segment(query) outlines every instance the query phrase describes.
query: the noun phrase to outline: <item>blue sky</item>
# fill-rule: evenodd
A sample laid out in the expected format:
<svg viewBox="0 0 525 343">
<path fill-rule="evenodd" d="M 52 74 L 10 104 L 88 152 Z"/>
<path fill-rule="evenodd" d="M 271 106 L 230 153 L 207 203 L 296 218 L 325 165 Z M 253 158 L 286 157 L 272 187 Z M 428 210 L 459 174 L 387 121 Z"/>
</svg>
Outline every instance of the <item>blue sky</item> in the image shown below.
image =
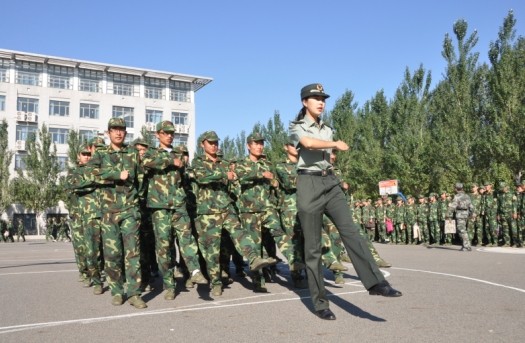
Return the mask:
<svg viewBox="0 0 525 343">
<path fill-rule="evenodd" d="M 452 27 L 455 20 L 464 19 L 469 23 L 469 33 L 477 29 L 479 40 L 476 51 L 480 52 L 480 62 L 486 62 L 489 43 L 496 40 L 499 28 L 510 9 L 515 11 L 517 35 L 525 35 L 525 2 L 521 0 L 454 0 L 426 1 L 422 0 L 368 1 L 332 0 L 318 1 L 306 0 L 224 1 L 205 0 L 185 1 L 49 0 L 17 1 L 3 2 L 0 26 L 0 48 L 106 63 L 211 77 L 214 81 L 196 93 L 196 133 L 214 129 L 222 139 L 227 135 L 233 138 L 242 130 L 249 132 L 256 122 L 266 123 L 277 109 L 286 125 L 300 109 L 299 90 L 306 84 L 320 82 L 332 97 L 327 101 L 327 110 L 347 90 L 351 90 L 360 106 L 382 88 L 390 99 L 401 82 L 406 67 L 413 71 L 421 64 L 432 73 L 434 84 L 442 78 L 446 66 L 440 52 L 446 32 L 453 36 Z"/>
</svg>

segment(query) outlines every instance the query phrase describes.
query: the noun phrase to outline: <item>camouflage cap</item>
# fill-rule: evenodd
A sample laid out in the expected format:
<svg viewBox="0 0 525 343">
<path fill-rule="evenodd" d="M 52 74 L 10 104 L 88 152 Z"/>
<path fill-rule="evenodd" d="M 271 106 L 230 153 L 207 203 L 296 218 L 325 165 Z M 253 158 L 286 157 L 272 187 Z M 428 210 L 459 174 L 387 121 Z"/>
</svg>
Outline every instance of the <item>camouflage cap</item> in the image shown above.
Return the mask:
<svg viewBox="0 0 525 343">
<path fill-rule="evenodd" d="M 126 124 L 124 119 L 122 118 L 111 118 L 108 123 L 108 129 L 115 127 L 119 127 L 126 128 Z"/>
<path fill-rule="evenodd" d="M 505 190 L 503 189 L 507 188 L 507 184 L 504 182 L 500 182 L 499 185 L 499 190 Z"/>
<path fill-rule="evenodd" d="M 494 185 L 493 184 L 493 182 L 487 181 L 483 183 L 485 187 L 490 186 Z"/>
<path fill-rule="evenodd" d="M 409 195 L 406 197 L 408 199 L 406 200 L 413 199 L 415 198 L 411 195 Z"/>
<path fill-rule="evenodd" d="M 251 134 L 247 137 L 247 143 L 253 142 L 256 141 L 265 141 L 265 139 L 262 135 L 262 134 L 258 132 L 255 132 Z"/>
<path fill-rule="evenodd" d="M 89 143 L 91 146 L 100 147 L 104 147 L 106 145 L 105 141 L 103 137 L 98 136 L 93 138 L 89 141 Z"/>
<path fill-rule="evenodd" d="M 162 121 L 156 124 L 156 132 L 162 131 L 167 132 L 174 132 L 175 130 L 175 128 L 172 122 L 165 120 L 167 121 Z"/>
<path fill-rule="evenodd" d="M 90 145 L 88 144 L 84 144 L 80 146 L 79 153 L 91 153 L 91 150 L 89 149 Z"/>
<path fill-rule="evenodd" d="M 463 184 L 458 182 L 458 183 L 455 184 L 455 188 L 458 189 L 463 189 L 464 185 L 463 187 Z"/>
<path fill-rule="evenodd" d="M 133 141 L 133 145 L 141 145 L 145 147 L 149 147 L 149 143 L 142 137 L 140 137 L 138 138 Z"/>
<path fill-rule="evenodd" d="M 396 199 L 396 201 L 403 201 L 403 198 L 401 196 L 397 196 Z"/>
<path fill-rule="evenodd" d="M 320 96 L 326 99 L 330 97 L 330 95 L 326 94 L 322 85 L 318 83 L 313 83 L 315 84 L 310 84 L 303 87 L 300 92 L 301 100 L 309 97 L 316 96 Z"/>
<path fill-rule="evenodd" d="M 422 194 L 419 194 L 418 197 L 418 199 L 423 199 L 426 197 Z"/>
<path fill-rule="evenodd" d="M 470 187 L 473 188 L 478 188 L 479 187 L 477 183 L 472 183 Z"/>
<path fill-rule="evenodd" d="M 433 192 L 429 194 L 429 197 L 432 197 L 436 198 L 437 196 L 437 194 Z"/>
<path fill-rule="evenodd" d="M 217 142 L 220 140 L 216 132 L 211 130 L 210 131 L 206 131 L 200 135 L 200 140 L 202 142 L 206 140 L 210 142 Z"/>
</svg>

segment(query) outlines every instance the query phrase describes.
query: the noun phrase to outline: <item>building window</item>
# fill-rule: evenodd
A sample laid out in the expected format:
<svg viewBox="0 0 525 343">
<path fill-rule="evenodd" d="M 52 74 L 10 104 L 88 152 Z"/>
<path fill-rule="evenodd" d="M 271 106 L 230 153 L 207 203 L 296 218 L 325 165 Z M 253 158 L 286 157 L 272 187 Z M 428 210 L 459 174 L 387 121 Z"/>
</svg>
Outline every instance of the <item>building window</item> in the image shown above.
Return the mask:
<svg viewBox="0 0 525 343">
<path fill-rule="evenodd" d="M 103 71 L 98 71 L 86 69 L 79 69 L 79 90 L 89 92 L 101 92 L 102 90 L 101 84 L 103 77 Z"/>
<path fill-rule="evenodd" d="M 37 124 L 33 125 L 28 124 L 26 125 L 17 125 L 16 128 L 16 140 L 25 141 L 26 141 L 30 138 L 35 138 L 37 134 L 38 128 Z"/>
<path fill-rule="evenodd" d="M 49 109 L 49 115 L 52 116 L 60 116 L 64 117 L 65 116 L 69 116 L 69 102 L 61 101 L 50 100 Z"/>
<path fill-rule="evenodd" d="M 163 112 L 159 110 L 147 109 L 146 110 L 146 120 L 144 120 L 148 123 L 158 123 L 162 121 L 163 116 Z"/>
<path fill-rule="evenodd" d="M 155 78 L 145 77 L 145 97 L 147 98 L 158 99 L 165 99 L 165 94 L 166 80 L 162 79 Z"/>
<path fill-rule="evenodd" d="M 140 77 L 136 76 L 123 74 L 109 73 L 109 77 L 112 82 L 112 93 L 117 95 L 132 96 L 139 96 Z"/>
<path fill-rule="evenodd" d="M 23 61 L 16 61 L 15 67 L 16 69 L 16 83 L 20 84 L 37 86 L 41 86 L 42 84 L 41 76 L 43 71 L 43 65 L 40 63 L 31 62 Z"/>
<path fill-rule="evenodd" d="M 5 111 L 5 99 L 6 99 L 4 95 L 0 95 L 0 111 Z"/>
<path fill-rule="evenodd" d="M 99 117 L 99 105 L 97 104 L 81 103 L 80 106 L 80 118 L 98 119 Z"/>
<path fill-rule="evenodd" d="M 91 139 L 95 138 L 98 134 L 99 133 L 95 130 L 79 130 L 79 140 L 81 144 L 83 144 L 88 143 Z"/>
<path fill-rule="evenodd" d="M 48 65 L 48 86 L 52 88 L 68 89 L 72 89 L 73 68 L 69 67 L 62 66 Z"/>
<path fill-rule="evenodd" d="M 175 133 L 172 145 L 175 146 L 183 144 L 183 145 L 187 145 L 188 139 L 188 135 L 184 134 Z"/>
<path fill-rule="evenodd" d="M 122 118 L 125 120 L 126 126 L 128 128 L 133 128 L 134 126 L 134 108 L 128 107 L 117 106 L 113 106 L 112 115 L 112 117 L 117 118 L 115 117 Z"/>
<path fill-rule="evenodd" d="M 16 154 L 15 157 L 15 170 L 19 169 L 24 170 L 26 170 L 26 161 L 25 163 L 26 154 Z"/>
<path fill-rule="evenodd" d="M 57 162 L 59 166 L 59 170 L 62 171 L 66 171 L 68 168 L 68 157 L 64 156 L 57 156 Z"/>
<path fill-rule="evenodd" d="M 4 59 L 0 59 L 0 82 L 9 82 L 9 64 L 10 66 L 9 60 Z"/>
<path fill-rule="evenodd" d="M 38 113 L 39 111 L 39 101 L 38 99 L 28 98 L 19 97 L 17 100 L 17 111 L 30 112 Z"/>
<path fill-rule="evenodd" d="M 191 89 L 191 85 L 189 82 L 175 81 L 171 80 L 169 84 L 170 92 L 170 100 L 172 101 L 185 102 L 190 102 L 191 100 L 190 93 Z"/>
<path fill-rule="evenodd" d="M 53 143 L 58 144 L 67 144 L 68 135 L 69 133 L 69 129 L 57 128 L 49 128 L 49 134 L 51 135 L 51 139 Z"/>
<path fill-rule="evenodd" d="M 188 114 L 186 113 L 176 112 L 172 112 L 172 120 L 173 124 L 178 125 L 187 125 L 188 121 Z"/>
</svg>

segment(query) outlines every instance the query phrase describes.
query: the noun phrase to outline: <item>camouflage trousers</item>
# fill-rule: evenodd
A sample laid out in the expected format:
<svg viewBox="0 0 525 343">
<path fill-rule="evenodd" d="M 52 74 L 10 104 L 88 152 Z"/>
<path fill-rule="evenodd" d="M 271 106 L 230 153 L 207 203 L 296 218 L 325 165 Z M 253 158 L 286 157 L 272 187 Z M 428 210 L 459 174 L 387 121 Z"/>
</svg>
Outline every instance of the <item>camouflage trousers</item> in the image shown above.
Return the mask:
<svg viewBox="0 0 525 343">
<path fill-rule="evenodd" d="M 151 273 L 158 270 L 156 262 L 155 241 L 155 236 L 152 224 L 150 218 L 150 213 L 146 213 L 142 212 L 142 218 L 140 228 L 140 253 L 141 275 L 142 285 L 149 285 L 151 278 Z"/>
<path fill-rule="evenodd" d="M 268 230 L 274 239 L 277 246 L 289 263 L 294 260 L 294 249 L 291 237 L 285 234 L 281 226 L 278 214 L 275 210 L 271 209 L 264 212 L 250 213 L 241 213 L 240 217 L 243 229 L 257 234 L 253 236 L 256 239 L 255 244 L 262 257 L 262 230 Z"/>
<path fill-rule="evenodd" d="M 470 241 L 466 225 L 467 225 L 467 219 L 465 218 L 456 218 L 456 226 L 457 232 L 460 237 L 462 240 L 462 244 L 463 248 L 470 248 Z"/>
<path fill-rule="evenodd" d="M 127 282 L 127 293 L 128 297 L 140 294 L 141 273 L 140 272 L 140 239 L 139 235 L 140 215 L 138 209 L 132 208 L 123 212 L 112 213 L 108 212 L 104 213 L 101 223 L 102 235 L 104 246 L 105 271 L 107 276 L 107 280 L 112 296 L 119 294 L 124 294 L 124 283 Z"/>
<path fill-rule="evenodd" d="M 327 235 L 330 241 L 332 251 L 339 261 L 342 256 L 345 252 L 344 246 L 339 232 L 336 227 L 329 218 L 325 215 L 323 215 L 323 228 Z"/>
<path fill-rule="evenodd" d="M 26 241 L 25 236 L 25 231 L 23 227 L 17 229 L 17 243 L 20 239 L 21 236 L 24 242 Z"/>
<path fill-rule="evenodd" d="M 417 221 L 420 230 L 420 234 L 419 241 L 424 243 L 428 243 L 429 241 L 429 233 L 427 223 L 426 221 L 418 220 Z"/>
<path fill-rule="evenodd" d="M 296 209 L 291 210 L 287 209 L 287 210 L 281 212 L 280 217 L 281 227 L 284 232 L 291 240 L 292 250 L 292 254 L 290 257 L 289 264 L 291 265 L 296 262 L 304 263 L 304 239 L 302 235 L 302 232 Z"/>
<path fill-rule="evenodd" d="M 86 260 L 88 272 L 88 275 L 94 285 L 102 285 L 100 274 L 103 266 L 98 262 L 103 258 L 103 254 L 101 232 L 101 218 L 90 218 L 84 224 L 84 229 L 86 249 Z"/>
<path fill-rule="evenodd" d="M 501 232 L 503 240 L 505 245 L 509 245 L 513 244 L 515 245 L 520 244 L 519 238 L 517 233 L 517 229 L 516 220 L 509 215 L 500 219 Z"/>
<path fill-rule="evenodd" d="M 379 242 L 384 243 L 386 240 L 386 227 L 385 220 L 383 219 L 378 219 L 377 224 L 377 228 L 379 240 Z"/>
<path fill-rule="evenodd" d="M 433 220 L 428 222 L 429 233 L 430 235 L 429 240 L 429 244 L 430 242 L 434 244 L 440 244 L 440 234 L 441 236 L 439 224 L 437 220 Z"/>
<path fill-rule="evenodd" d="M 474 240 L 474 237 L 478 238 L 477 239 L 477 244 L 481 245 L 483 241 L 483 233 L 482 222 L 482 218 L 478 216 L 474 217 L 476 218 L 469 218 L 467 222 L 467 231 L 471 240 Z"/>
<path fill-rule="evenodd" d="M 338 256 L 334 253 L 333 246 L 332 242 L 329 235 L 328 234 L 325 230 L 321 230 L 321 254 L 322 252 L 321 258 L 322 264 L 328 269 L 330 265 L 335 262 L 341 262 L 340 260 L 340 256 Z"/>
<path fill-rule="evenodd" d="M 498 228 L 498 224 L 496 218 L 491 216 L 485 216 L 484 220 L 485 224 L 483 227 L 484 227 L 485 234 L 488 240 L 488 244 L 491 245 L 497 245 L 498 243 L 499 235 Z"/>
<path fill-rule="evenodd" d="M 72 239 L 72 243 L 76 262 L 79 273 L 85 277 L 89 277 L 87 258 L 87 242 L 85 230 L 82 219 L 79 215 L 73 215 L 71 221 Z"/>
<path fill-rule="evenodd" d="M 250 262 L 258 256 L 257 237 L 253 231 L 249 231 L 243 230 L 239 219 L 235 212 L 227 212 L 222 213 L 206 214 L 198 215 L 197 220 L 198 243 L 201 252 L 205 260 L 210 281 L 212 285 L 222 285 L 221 277 L 220 258 L 223 229 L 229 234 L 233 242 L 235 249 L 238 251 Z"/>
<path fill-rule="evenodd" d="M 166 209 L 156 209 L 151 213 L 153 228 L 155 235 L 155 248 L 159 272 L 162 274 L 164 289 L 175 289 L 176 283 L 173 273 L 174 250 L 175 239 L 178 239 L 179 243 L 181 257 L 184 261 L 190 272 L 200 269 L 198 259 L 198 245 L 192 233 L 190 219 L 185 209 L 180 208 L 176 210 Z"/>
</svg>

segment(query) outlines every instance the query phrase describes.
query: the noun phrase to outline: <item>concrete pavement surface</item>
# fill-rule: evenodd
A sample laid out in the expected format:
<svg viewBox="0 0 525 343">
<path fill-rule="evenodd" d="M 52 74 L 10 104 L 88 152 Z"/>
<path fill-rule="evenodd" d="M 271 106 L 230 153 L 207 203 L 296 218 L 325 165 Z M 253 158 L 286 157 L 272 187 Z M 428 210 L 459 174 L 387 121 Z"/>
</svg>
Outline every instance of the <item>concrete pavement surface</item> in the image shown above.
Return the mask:
<svg viewBox="0 0 525 343">
<path fill-rule="evenodd" d="M 147 309 L 137 310 L 126 302 L 121 306 L 112 306 L 110 292 L 96 296 L 79 281 L 71 243 L 46 241 L 40 238 L 33 238 L 23 243 L 0 243 L 0 342 L 181 342 L 381 342 L 523 342 L 525 335 L 525 249 L 509 248 L 473 248 L 473 252 L 460 252 L 458 246 L 427 248 L 420 246 L 375 245 L 381 256 L 394 266 L 382 271 L 392 285 L 404 294 L 400 298 L 389 298 L 368 295 L 349 262 L 344 285 L 334 285 L 331 272 L 325 272 L 327 290 L 330 294 L 331 308 L 337 317 L 336 321 L 323 321 L 313 314 L 308 290 L 296 290 L 291 287 L 288 268 L 281 262 L 276 282 L 267 284 L 269 294 L 253 293 L 249 278 L 234 278 L 235 282 L 225 288 L 222 296 L 213 298 L 205 285 L 186 290 L 180 281 L 176 300 L 164 301 L 159 277 L 156 281 L 157 289 L 142 295 L 148 305 Z"/>
</svg>

